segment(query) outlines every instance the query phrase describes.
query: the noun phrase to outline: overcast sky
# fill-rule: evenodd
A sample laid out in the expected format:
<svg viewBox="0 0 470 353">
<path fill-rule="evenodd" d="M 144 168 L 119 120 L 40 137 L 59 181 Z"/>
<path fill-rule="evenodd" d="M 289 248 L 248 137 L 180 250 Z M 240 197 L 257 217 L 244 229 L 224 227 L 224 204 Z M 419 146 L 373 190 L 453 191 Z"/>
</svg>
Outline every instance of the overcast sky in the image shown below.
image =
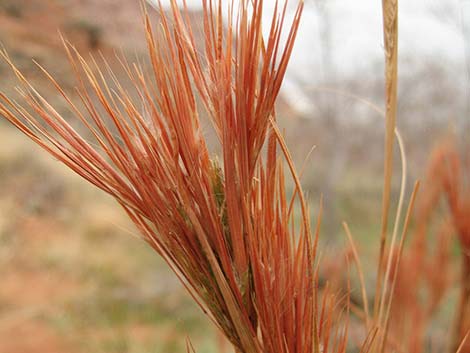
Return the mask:
<svg viewBox="0 0 470 353">
<path fill-rule="evenodd" d="M 322 50 L 324 43 L 321 37 L 321 27 L 326 16 L 320 16 L 316 4 L 323 1 L 329 20 L 329 27 L 331 36 L 332 60 L 329 66 L 336 77 L 345 79 L 362 72 L 380 74 L 380 64 L 383 59 L 381 0 L 305 0 L 306 4 L 298 37 L 289 69 L 287 86 L 299 77 L 307 78 L 315 83 L 322 79 L 321 74 L 325 73 L 325 66 L 322 60 Z M 470 0 L 408 0 L 399 2 L 399 47 L 402 71 L 411 70 L 413 66 L 432 61 L 449 69 L 449 74 L 466 77 L 464 24 L 470 24 Z M 274 1 L 265 0 L 266 8 L 265 14 L 267 22 L 271 13 Z M 200 7 L 201 0 L 187 0 L 189 6 L 196 8 Z M 291 5 L 295 5 L 295 0 L 290 0 Z M 164 4 L 170 0 L 162 0 Z"/>
</svg>

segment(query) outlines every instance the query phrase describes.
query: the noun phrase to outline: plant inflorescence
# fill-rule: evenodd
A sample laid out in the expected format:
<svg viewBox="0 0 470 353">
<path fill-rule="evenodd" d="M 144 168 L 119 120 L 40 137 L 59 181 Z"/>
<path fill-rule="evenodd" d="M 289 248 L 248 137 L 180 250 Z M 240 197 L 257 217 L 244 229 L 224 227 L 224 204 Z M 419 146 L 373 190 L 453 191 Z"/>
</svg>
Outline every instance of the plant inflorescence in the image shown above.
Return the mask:
<svg viewBox="0 0 470 353">
<path fill-rule="evenodd" d="M 72 45 L 63 40 L 66 52 L 76 77 L 78 102 L 74 101 L 46 70 L 38 65 L 64 99 L 75 118 L 82 126 L 77 128 L 55 109 L 28 81 L 3 51 L 3 56 L 19 79 L 24 106 L 0 92 L 0 114 L 45 150 L 85 179 L 115 198 L 139 229 L 143 239 L 165 260 L 206 314 L 223 333 L 239 353 L 294 353 L 347 352 L 350 309 L 348 280 L 345 296 L 328 286 L 320 288 L 317 248 L 322 213 L 317 215 L 315 230 L 311 229 L 310 211 L 301 188 L 300 181 L 286 144 L 276 124 L 275 104 L 286 70 L 299 26 L 303 2 L 298 3 L 291 24 L 286 21 L 287 5 L 276 4 L 267 32 L 263 28 L 263 0 L 230 1 L 226 6 L 220 1 L 203 0 L 203 50 L 196 41 L 188 12 L 172 0 L 169 16 L 159 4 L 159 27 L 154 29 L 147 9 L 143 6 L 150 74 L 139 64 L 120 58 L 121 67 L 135 91 L 130 93 L 107 63 L 85 60 Z M 401 308 L 408 308 L 414 323 L 418 323 L 416 276 L 423 278 L 424 254 L 410 259 L 404 247 L 418 186 L 413 189 L 401 236 L 397 232 L 403 200 L 403 190 L 391 245 L 387 244 L 391 189 L 393 150 L 396 131 L 398 32 L 398 6 L 396 0 L 383 0 L 386 71 L 386 126 L 383 205 L 377 280 L 373 303 L 370 308 L 360 257 L 346 223 L 345 229 L 352 245 L 352 258 L 359 271 L 363 308 L 359 310 L 365 322 L 360 352 L 400 351 L 422 342 L 417 334 L 402 340 L 407 334 L 397 322 L 404 321 L 398 313 Z M 461 310 L 455 342 L 464 341 L 469 324 L 470 243 L 469 203 L 455 187 L 461 184 L 457 172 L 442 179 L 464 251 Z M 222 151 L 220 158 L 211 155 L 200 124 L 206 118 L 210 119 Z M 446 276 L 428 276 L 432 297 L 425 312 L 430 314 L 441 299 Z M 445 267 L 448 245 L 447 226 L 442 229 L 442 250 L 433 261 L 436 266 Z M 293 179 L 294 193 L 289 198 L 286 191 L 287 176 Z M 417 271 L 399 271 L 405 266 L 412 266 Z M 300 222 L 295 216 L 295 208 L 300 209 Z M 428 216 L 424 209 L 422 218 L 425 223 Z M 422 241 L 422 236 L 415 236 L 415 242 Z"/>
</svg>

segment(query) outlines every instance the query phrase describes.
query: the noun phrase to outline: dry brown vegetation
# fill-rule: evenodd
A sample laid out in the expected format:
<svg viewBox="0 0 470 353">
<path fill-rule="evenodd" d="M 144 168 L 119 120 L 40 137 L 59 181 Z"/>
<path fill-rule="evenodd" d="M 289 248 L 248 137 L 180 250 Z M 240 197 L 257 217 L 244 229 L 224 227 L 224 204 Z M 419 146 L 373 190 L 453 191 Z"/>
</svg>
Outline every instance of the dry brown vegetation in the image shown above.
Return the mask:
<svg viewBox="0 0 470 353">
<path fill-rule="evenodd" d="M 454 229 L 458 236 L 461 261 L 461 274 L 452 335 L 448 343 L 449 352 L 470 352 L 470 341 L 466 341 L 470 326 L 470 206 L 463 164 L 455 147 L 441 146 L 432 160 L 421 198 L 417 199 L 419 183 L 412 190 L 402 226 L 401 213 L 406 198 L 403 180 L 395 222 L 390 233 L 389 220 L 392 196 L 393 154 L 396 135 L 398 56 L 398 6 L 395 0 L 383 0 L 385 59 L 385 140 L 382 215 L 375 291 L 371 291 L 365 279 L 361 254 L 346 222 L 344 226 L 351 246 L 341 260 L 321 258 L 319 248 L 321 205 L 312 231 L 311 211 L 301 187 L 300 178 L 276 120 L 275 104 L 293 47 L 304 4 L 300 1 L 291 24 L 285 22 L 285 7 L 277 8 L 265 39 L 262 24 L 263 2 L 255 0 L 230 9 L 227 23 L 223 22 L 223 3 L 203 1 L 203 48 L 199 48 L 187 10 L 180 10 L 174 0 L 170 15 L 160 8 L 158 29 L 153 28 L 147 8 L 143 9 L 150 70 L 119 55 L 115 60 L 127 80 L 127 85 L 106 60 L 85 60 L 75 46 L 64 41 L 67 56 L 75 75 L 77 90 L 73 96 L 39 63 L 38 68 L 57 91 L 75 120 L 71 120 L 52 106 L 17 67 L 6 51 L 1 54 L 19 81 L 22 104 L 0 92 L 0 114 L 37 144 L 80 176 L 115 199 L 133 222 L 145 242 L 164 259 L 202 310 L 239 353 L 283 352 L 287 353 L 336 352 L 423 352 L 427 351 L 427 331 L 448 290 L 453 285 L 454 257 L 450 254 Z M 442 194 L 446 197 L 450 211 L 438 228 L 435 251 L 429 251 L 427 244 L 435 205 Z M 219 158 L 212 156 L 201 125 L 206 117 L 211 123 L 221 150 Z M 360 295 L 356 298 L 349 275 L 351 265 L 357 268 Z M 101 45 L 96 32 L 87 30 L 89 48 Z M 11 299 L 21 293 L 12 283 L 4 294 Z M 68 294 L 74 291 L 75 281 L 71 279 L 60 288 Z M 64 343 L 51 341 L 51 351 L 64 350 Z M 408 229 L 414 219 L 411 243 L 405 247 Z M 61 292 L 48 289 L 44 295 L 51 298 Z M 403 144 L 400 139 L 402 163 L 406 166 Z M 290 197 L 286 188 L 288 178 L 293 186 Z M 447 349 L 440 340 L 435 346 L 441 350 Z M 27 350 L 39 343 L 31 342 L 22 348 Z M 188 340 L 187 352 L 196 350 Z M 282 31 L 288 33 L 286 42 L 281 40 Z M 33 274 L 34 281 L 48 281 Z M 322 271 L 331 264 L 330 271 Z"/>
<path fill-rule="evenodd" d="M 414 229 L 410 244 L 406 250 L 398 270 L 397 284 L 392 315 L 394 335 L 402 340 L 405 352 L 421 352 L 425 351 L 428 332 L 440 309 L 449 298 L 447 293 L 457 284 L 460 293 L 458 303 L 455 307 L 453 328 L 447 330 L 448 340 L 441 339 L 439 350 L 445 350 L 456 351 L 465 337 L 469 329 L 467 320 L 468 300 L 468 228 L 467 223 L 469 209 L 465 210 L 466 188 L 462 183 L 461 162 L 456 146 L 447 141 L 437 146 L 430 159 L 428 170 L 414 217 Z M 459 244 L 460 270 L 451 251 L 455 234 Z M 439 211 L 439 201 L 442 197 L 448 201 L 448 211 Z M 468 343 L 460 348 L 462 352 L 468 352 Z M 461 271 L 461 278 L 454 276 Z"/>
</svg>

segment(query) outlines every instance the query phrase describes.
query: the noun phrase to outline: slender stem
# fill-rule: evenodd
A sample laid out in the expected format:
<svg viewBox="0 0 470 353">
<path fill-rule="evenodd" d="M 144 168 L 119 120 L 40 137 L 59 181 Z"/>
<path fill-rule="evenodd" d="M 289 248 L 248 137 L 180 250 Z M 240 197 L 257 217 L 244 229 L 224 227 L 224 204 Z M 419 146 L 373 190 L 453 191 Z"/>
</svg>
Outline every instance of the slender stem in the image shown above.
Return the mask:
<svg viewBox="0 0 470 353">
<path fill-rule="evenodd" d="M 388 220 L 388 216 L 390 205 L 391 183 L 393 167 L 393 156 L 394 134 L 396 122 L 397 101 L 398 61 L 398 5 L 397 0 L 382 0 L 383 22 L 384 41 L 385 51 L 385 71 L 386 119 L 385 149 L 384 154 L 384 181 L 382 211 L 382 220 L 380 244 L 380 252 L 377 275 L 377 280 L 374 307 L 374 319 L 378 320 L 378 316 L 382 287 L 382 281 L 384 276 L 385 254 L 385 249 L 387 234 Z"/>
</svg>

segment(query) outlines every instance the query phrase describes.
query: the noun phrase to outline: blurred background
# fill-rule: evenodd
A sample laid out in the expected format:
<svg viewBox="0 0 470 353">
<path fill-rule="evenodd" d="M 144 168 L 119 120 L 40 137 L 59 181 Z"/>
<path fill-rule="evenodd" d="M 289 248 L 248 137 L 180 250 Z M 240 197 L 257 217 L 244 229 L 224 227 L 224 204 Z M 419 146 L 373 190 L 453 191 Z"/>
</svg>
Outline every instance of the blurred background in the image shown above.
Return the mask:
<svg viewBox="0 0 470 353">
<path fill-rule="evenodd" d="M 214 352 L 223 345 L 216 332 L 156 254 L 137 238 L 135 230 L 117 204 L 46 155 L 5 122 L 0 120 L 0 353 L 24 353 L 101 352 L 112 353 L 183 352 L 187 335 L 199 352 Z M 279 120 L 298 167 L 302 166 L 311 149 L 316 146 L 306 165 L 302 180 L 314 213 L 323 194 L 325 206 L 322 236 L 325 252 L 337 252 L 345 243 L 340 221 L 348 221 L 366 257 L 372 264 L 376 260 L 380 222 L 383 156 L 383 118 L 372 106 L 383 107 L 383 55 L 380 0 L 306 0 L 304 17 L 288 74 L 278 104 Z M 424 175 L 429 154 L 436 142 L 452 133 L 462 137 L 469 132 L 469 102 L 468 69 L 470 1 L 415 0 L 401 3 L 398 125 L 404 137 L 409 165 L 409 184 Z M 139 0 L 0 0 L 0 41 L 16 64 L 50 102 L 69 119 L 69 114 L 57 93 L 35 66 L 33 60 L 44 66 L 68 91 L 73 92 L 74 79 L 59 37 L 59 31 L 84 54 L 103 55 L 119 73 L 115 52 L 122 52 L 131 59 L 146 57 Z M 5 63 L 0 61 L 0 91 L 17 98 L 16 80 Z M 196 27 L 201 22 L 199 0 L 188 1 Z M 397 172 L 394 184 L 395 201 L 400 180 Z M 267 20 L 274 2 L 266 1 Z M 214 138 L 207 126 L 208 139 Z"/>
</svg>

